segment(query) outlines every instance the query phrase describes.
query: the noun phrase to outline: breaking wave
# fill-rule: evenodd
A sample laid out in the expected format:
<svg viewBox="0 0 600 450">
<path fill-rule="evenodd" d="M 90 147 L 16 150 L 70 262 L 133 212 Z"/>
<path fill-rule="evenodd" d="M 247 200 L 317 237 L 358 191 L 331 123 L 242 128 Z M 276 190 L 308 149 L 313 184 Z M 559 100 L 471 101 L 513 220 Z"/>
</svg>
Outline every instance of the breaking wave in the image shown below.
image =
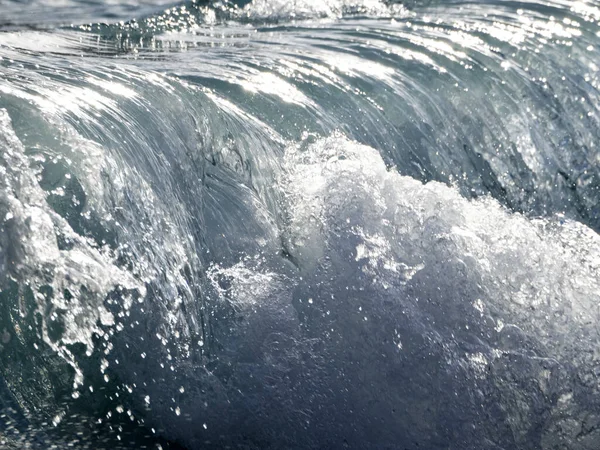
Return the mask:
<svg viewBox="0 0 600 450">
<path fill-rule="evenodd" d="M 377 0 L 194 2 L 172 5 L 155 1 L 126 4 L 72 1 L 57 6 L 41 0 L 24 7 L 15 0 L 0 0 L 0 299 L 0 444 L 5 448 L 237 448 L 568 449 L 595 450 L 600 439 L 600 249 L 599 68 L 600 5 L 591 1 L 386 2 Z"/>
</svg>

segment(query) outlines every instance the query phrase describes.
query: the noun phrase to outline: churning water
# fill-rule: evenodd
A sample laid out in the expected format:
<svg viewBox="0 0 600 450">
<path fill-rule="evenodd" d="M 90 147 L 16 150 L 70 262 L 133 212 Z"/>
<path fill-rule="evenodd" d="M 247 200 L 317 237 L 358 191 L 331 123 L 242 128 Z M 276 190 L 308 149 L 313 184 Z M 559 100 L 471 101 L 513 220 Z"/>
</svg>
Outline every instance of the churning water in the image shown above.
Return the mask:
<svg viewBox="0 0 600 450">
<path fill-rule="evenodd" d="M 589 0 L 466 1 L 282 0 L 166 2 L 101 0 L 0 0 L 0 447 L 4 449 L 127 449 L 150 448 L 482 450 L 538 449 L 598 450 L 600 444 L 600 2 Z"/>
</svg>

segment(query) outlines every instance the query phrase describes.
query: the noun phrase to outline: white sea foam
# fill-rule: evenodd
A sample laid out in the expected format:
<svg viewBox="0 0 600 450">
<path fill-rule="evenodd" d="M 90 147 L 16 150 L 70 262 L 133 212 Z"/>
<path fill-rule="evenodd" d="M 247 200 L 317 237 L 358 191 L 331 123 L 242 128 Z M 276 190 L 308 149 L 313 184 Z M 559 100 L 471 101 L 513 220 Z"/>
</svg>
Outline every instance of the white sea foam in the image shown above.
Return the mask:
<svg viewBox="0 0 600 450">
<path fill-rule="evenodd" d="M 600 237 L 586 226 L 557 218 L 533 219 L 511 212 L 492 199 L 466 200 L 453 188 L 435 182 L 423 184 L 386 167 L 377 151 L 338 135 L 289 147 L 285 157 L 279 185 L 284 197 L 281 229 L 285 250 L 300 272 L 286 281 L 251 258 L 232 267 L 212 269 L 210 278 L 227 277 L 228 289 L 216 288 L 217 297 L 236 306 L 245 325 L 239 325 L 237 339 L 266 359 L 254 361 L 255 371 L 268 370 L 261 364 L 295 368 L 294 355 L 305 351 L 323 365 L 309 372 L 310 383 L 295 386 L 308 395 L 327 395 L 341 388 L 374 418 L 388 405 L 423 403 L 433 405 L 436 395 L 448 402 L 436 414 L 458 414 L 469 402 L 467 394 L 455 397 L 452 390 L 484 391 L 500 405 L 516 442 L 526 442 L 532 429 L 541 425 L 544 448 L 558 440 L 569 442 L 570 448 L 587 449 L 600 436 L 592 429 L 576 439 L 581 430 L 569 424 L 593 414 L 593 404 L 581 397 L 557 404 L 547 398 L 582 388 L 577 379 L 590 379 L 600 365 L 597 351 L 600 293 Z M 501 442 L 500 430 L 492 424 L 484 422 L 478 432 L 463 434 L 468 445 L 479 445 L 486 440 Z M 426 370 L 419 341 L 423 339 L 440 370 L 413 386 L 409 374 Z M 274 357 L 270 352 L 264 318 L 271 317 L 267 330 L 286 329 L 287 339 Z M 426 420 L 410 430 L 402 429 L 397 436 L 422 435 L 434 423 Z M 275 317 L 271 310 L 283 308 L 287 301 L 294 301 L 300 323 L 289 313 Z M 313 420 L 323 420 L 334 432 L 343 420 L 314 413 Z M 358 373 L 362 383 L 352 385 L 349 378 L 337 378 L 339 373 Z M 399 384 L 384 375 L 393 370 L 405 373 Z M 584 382 L 589 398 L 599 395 L 596 384 Z M 368 442 L 386 442 L 394 437 L 363 437 Z M 253 391 L 243 378 L 237 378 L 239 389 Z M 544 417 L 530 413 L 544 403 Z M 282 417 L 294 417 L 293 411 L 282 409 Z M 379 399 L 374 405 L 367 402 L 374 396 Z M 260 254 L 259 260 L 277 258 Z M 248 356 L 233 355 L 234 361 Z M 534 385 L 521 384 L 530 379 Z"/>
</svg>

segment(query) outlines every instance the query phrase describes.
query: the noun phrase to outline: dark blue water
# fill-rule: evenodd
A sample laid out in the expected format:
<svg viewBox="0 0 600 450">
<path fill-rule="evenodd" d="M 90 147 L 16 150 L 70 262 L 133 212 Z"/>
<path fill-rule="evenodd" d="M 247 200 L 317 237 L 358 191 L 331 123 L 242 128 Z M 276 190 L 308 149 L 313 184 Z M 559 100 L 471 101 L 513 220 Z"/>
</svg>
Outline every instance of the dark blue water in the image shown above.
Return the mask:
<svg viewBox="0 0 600 450">
<path fill-rule="evenodd" d="M 490 450 L 494 449 L 593 450 L 600 448 L 600 218 L 599 93 L 600 3 L 593 1 L 435 1 L 323 0 L 161 3 L 0 0 L 0 449 L 110 449 L 157 448 Z"/>
</svg>

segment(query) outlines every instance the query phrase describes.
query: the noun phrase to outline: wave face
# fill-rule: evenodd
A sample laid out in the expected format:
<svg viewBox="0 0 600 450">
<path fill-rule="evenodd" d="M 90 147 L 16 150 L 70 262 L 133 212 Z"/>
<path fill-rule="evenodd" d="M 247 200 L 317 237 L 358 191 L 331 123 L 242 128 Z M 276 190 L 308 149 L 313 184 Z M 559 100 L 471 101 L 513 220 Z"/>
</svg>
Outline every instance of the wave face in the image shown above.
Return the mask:
<svg viewBox="0 0 600 450">
<path fill-rule="evenodd" d="M 154 0 L 131 3 L 70 1 L 64 3 L 0 1 L 0 447 L 9 449 L 228 448 L 252 449 L 319 448 L 467 450 L 536 449 L 596 450 L 600 441 L 600 211 L 599 104 L 600 3 L 593 1 L 449 1 L 309 0 L 197 1 L 174 5 Z"/>
</svg>

